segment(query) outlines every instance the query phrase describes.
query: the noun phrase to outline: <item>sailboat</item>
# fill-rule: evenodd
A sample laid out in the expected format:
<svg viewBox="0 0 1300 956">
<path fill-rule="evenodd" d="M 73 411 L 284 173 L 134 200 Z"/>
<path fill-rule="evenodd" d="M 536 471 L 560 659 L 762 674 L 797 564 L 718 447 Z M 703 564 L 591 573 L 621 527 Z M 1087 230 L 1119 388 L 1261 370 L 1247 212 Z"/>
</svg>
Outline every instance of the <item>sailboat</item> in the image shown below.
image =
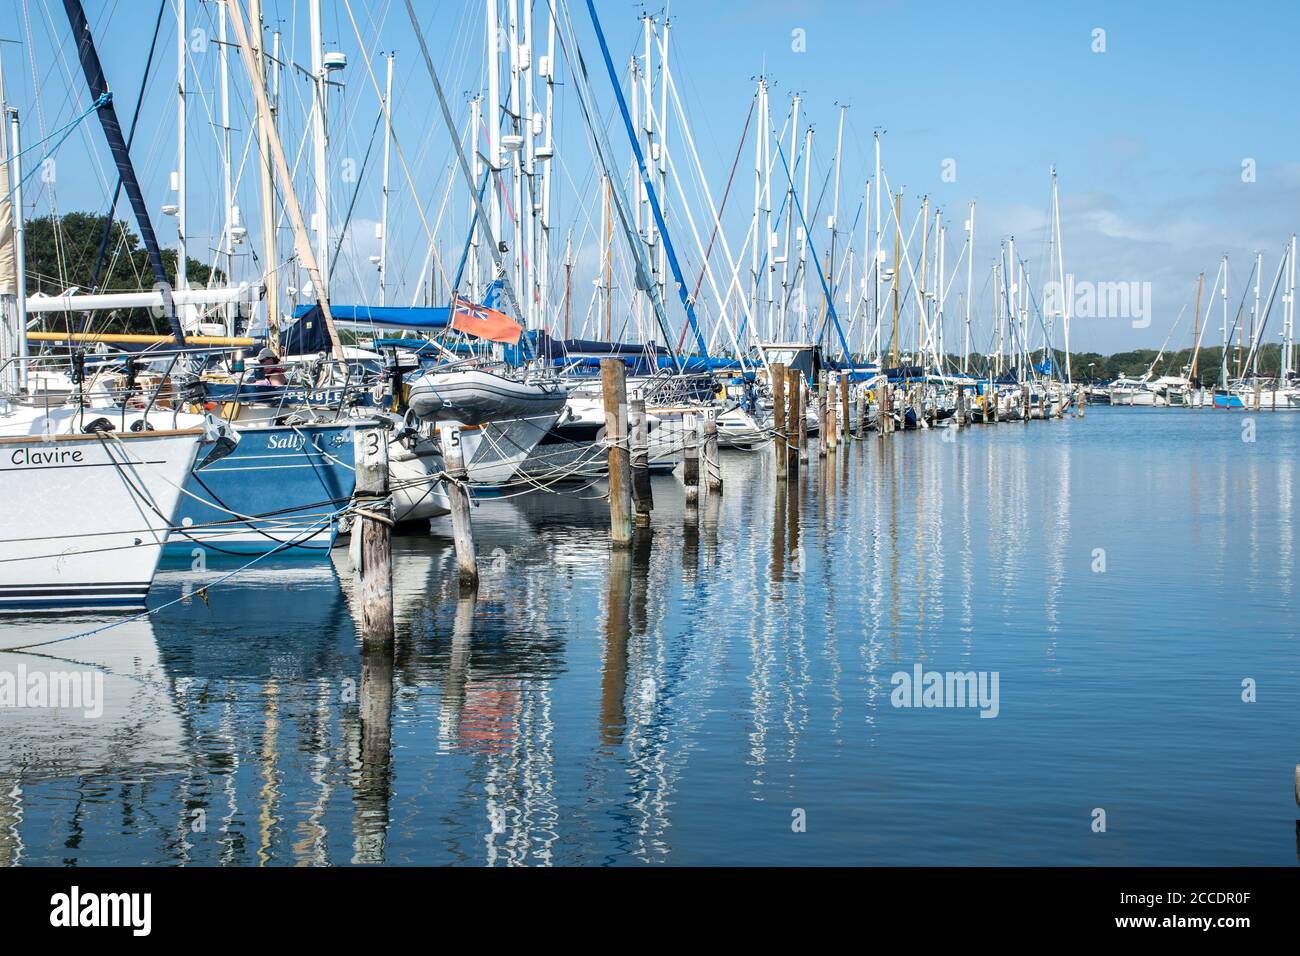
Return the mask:
<svg viewBox="0 0 1300 956">
<path fill-rule="evenodd" d="M 216 432 L 205 428 L 155 429 L 80 432 L 43 430 L 51 419 L 41 410 L 13 404 L 0 416 L 0 499 L 7 503 L 0 511 L 0 611 L 77 607 L 131 607 L 143 605 L 183 492 L 183 486 L 203 442 L 217 440 Z"/>
</svg>

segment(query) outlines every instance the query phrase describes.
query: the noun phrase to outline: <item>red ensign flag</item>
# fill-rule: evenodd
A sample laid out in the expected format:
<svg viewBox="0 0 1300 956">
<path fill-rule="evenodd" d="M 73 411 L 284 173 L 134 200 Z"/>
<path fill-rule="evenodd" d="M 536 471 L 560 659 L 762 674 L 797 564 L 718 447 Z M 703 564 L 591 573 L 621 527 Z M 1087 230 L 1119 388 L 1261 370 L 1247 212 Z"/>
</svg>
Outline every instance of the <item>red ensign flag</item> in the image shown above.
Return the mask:
<svg viewBox="0 0 1300 956">
<path fill-rule="evenodd" d="M 479 338 L 512 345 L 517 343 L 523 330 L 521 326 L 502 312 L 458 298 L 450 320 L 450 328 Z"/>
</svg>

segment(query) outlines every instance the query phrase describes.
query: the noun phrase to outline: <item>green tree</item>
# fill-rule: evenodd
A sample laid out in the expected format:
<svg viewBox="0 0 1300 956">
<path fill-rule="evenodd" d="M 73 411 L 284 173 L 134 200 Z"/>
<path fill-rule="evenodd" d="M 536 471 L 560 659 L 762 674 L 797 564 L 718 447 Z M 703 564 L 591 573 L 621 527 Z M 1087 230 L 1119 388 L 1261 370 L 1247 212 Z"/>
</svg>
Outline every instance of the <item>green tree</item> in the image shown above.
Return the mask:
<svg viewBox="0 0 1300 956">
<path fill-rule="evenodd" d="M 48 216 L 27 221 L 25 235 L 26 270 L 28 294 L 56 295 L 74 286 L 82 292 L 129 292 L 153 289 L 156 281 L 147 254 L 138 235 L 122 220 L 113 221 L 98 284 L 93 284 L 97 253 L 107 220 L 106 216 L 82 212 L 71 212 L 58 217 Z M 148 309 L 116 310 L 97 318 L 94 324 L 95 331 L 162 333 L 169 332 L 165 318 L 154 317 Z M 214 273 L 208 265 L 187 256 L 187 274 L 191 285 L 205 286 Z M 175 248 L 165 248 L 161 254 L 168 281 L 175 282 L 177 254 Z M 223 281 L 222 273 L 217 272 L 216 281 Z"/>
</svg>

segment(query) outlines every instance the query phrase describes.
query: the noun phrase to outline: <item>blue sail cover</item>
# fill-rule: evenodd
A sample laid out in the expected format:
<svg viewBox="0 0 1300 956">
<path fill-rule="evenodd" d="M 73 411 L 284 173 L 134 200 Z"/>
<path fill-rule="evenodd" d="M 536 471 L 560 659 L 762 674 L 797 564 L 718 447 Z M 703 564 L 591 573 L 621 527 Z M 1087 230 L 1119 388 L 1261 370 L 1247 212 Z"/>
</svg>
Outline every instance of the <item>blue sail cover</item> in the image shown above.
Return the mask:
<svg viewBox="0 0 1300 956">
<path fill-rule="evenodd" d="M 347 327 L 366 328 L 378 327 L 433 331 L 443 330 L 449 323 L 450 309 L 446 307 L 392 307 L 336 305 L 331 304 L 331 311 L 336 325 Z M 319 319 L 321 314 L 319 305 L 297 307 L 293 314 L 295 318 L 301 320 L 305 318 Z"/>
<path fill-rule="evenodd" d="M 912 366 L 903 366 L 886 369 L 885 373 L 891 382 L 922 379 L 926 378 L 930 372 L 923 366 L 917 365 Z"/>
<path fill-rule="evenodd" d="M 685 373 L 704 373 L 716 371 L 738 371 L 743 368 L 742 363 L 737 360 L 717 357 L 683 356 L 681 360 L 681 371 Z M 673 368 L 674 364 L 671 359 L 662 357 L 657 360 L 660 368 Z"/>
<path fill-rule="evenodd" d="M 330 306 L 337 326 L 360 329 L 385 328 L 400 328 L 421 331 L 440 331 L 447 326 L 450 310 L 445 307 L 422 308 L 410 307 Z M 319 304 L 300 306 L 294 310 L 295 323 L 284 330 L 281 336 L 281 351 L 287 355 L 305 355 L 330 350 L 332 346 Z"/>
<path fill-rule="evenodd" d="M 551 359 L 560 359 L 579 356 L 643 356 L 651 354 L 664 355 L 670 354 L 667 348 L 655 344 L 606 342 L 598 340 L 563 339 L 555 339 L 545 332 L 539 330 L 526 333 L 533 347 L 534 354 Z"/>
</svg>

